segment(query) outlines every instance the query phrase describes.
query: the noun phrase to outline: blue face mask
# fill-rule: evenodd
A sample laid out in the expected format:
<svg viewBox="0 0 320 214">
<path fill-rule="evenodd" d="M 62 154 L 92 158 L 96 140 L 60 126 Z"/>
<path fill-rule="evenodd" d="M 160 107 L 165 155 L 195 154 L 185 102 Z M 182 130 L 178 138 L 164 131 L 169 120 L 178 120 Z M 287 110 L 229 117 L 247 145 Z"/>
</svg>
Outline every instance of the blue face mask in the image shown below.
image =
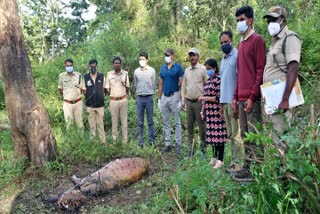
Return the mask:
<svg viewBox="0 0 320 214">
<path fill-rule="evenodd" d="M 232 48 L 232 47 L 231 43 L 226 43 L 228 44 L 221 45 L 221 49 L 225 54 L 229 54 L 231 52 Z"/>
<path fill-rule="evenodd" d="M 215 71 L 210 69 L 211 70 L 207 70 L 207 74 L 209 78 L 213 76 Z"/>
<path fill-rule="evenodd" d="M 66 67 L 66 71 L 69 73 L 72 73 L 73 71 L 73 67 Z"/>
</svg>

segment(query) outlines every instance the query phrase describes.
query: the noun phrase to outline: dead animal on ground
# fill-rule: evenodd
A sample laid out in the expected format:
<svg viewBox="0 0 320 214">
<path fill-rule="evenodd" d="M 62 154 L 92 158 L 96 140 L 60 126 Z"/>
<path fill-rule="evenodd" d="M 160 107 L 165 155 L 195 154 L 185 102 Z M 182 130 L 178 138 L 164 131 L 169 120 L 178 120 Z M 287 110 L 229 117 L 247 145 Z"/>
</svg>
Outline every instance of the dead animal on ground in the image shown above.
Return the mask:
<svg viewBox="0 0 320 214">
<path fill-rule="evenodd" d="M 140 158 L 126 158 L 122 159 L 117 159 L 109 163 L 99 170 L 86 177 L 81 179 L 76 177 L 77 176 L 72 176 L 72 180 L 76 186 L 64 192 L 54 199 L 47 200 L 53 202 L 57 202 L 59 207 L 64 210 L 73 210 L 77 209 L 88 199 L 87 196 L 98 196 L 98 194 L 104 193 L 108 191 L 116 188 L 125 186 L 135 182 L 141 179 L 143 175 L 147 173 L 149 169 L 150 165 L 148 161 L 144 159 Z"/>
</svg>

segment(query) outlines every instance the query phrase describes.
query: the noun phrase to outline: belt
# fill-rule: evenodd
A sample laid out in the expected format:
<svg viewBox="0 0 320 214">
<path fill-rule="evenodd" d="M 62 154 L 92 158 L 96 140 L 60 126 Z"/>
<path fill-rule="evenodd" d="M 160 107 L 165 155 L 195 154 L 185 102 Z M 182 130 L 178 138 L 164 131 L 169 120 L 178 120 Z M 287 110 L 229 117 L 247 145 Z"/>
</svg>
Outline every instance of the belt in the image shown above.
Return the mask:
<svg viewBox="0 0 320 214">
<path fill-rule="evenodd" d="M 128 95 L 123 95 L 125 96 L 117 97 L 110 97 L 110 100 L 116 101 L 125 99 L 127 96 Z"/>
<path fill-rule="evenodd" d="M 70 101 L 70 100 L 63 99 L 65 100 L 63 101 L 70 104 L 74 104 L 82 100 L 80 99 L 82 98 L 78 98 L 78 99 Z"/>
<path fill-rule="evenodd" d="M 173 96 L 175 92 L 172 92 L 174 93 L 164 94 L 164 96 L 169 97 Z"/>
<path fill-rule="evenodd" d="M 184 98 L 187 100 L 193 103 L 198 102 L 198 99 L 192 99 Z"/>
<path fill-rule="evenodd" d="M 152 96 L 152 94 L 149 94 L 145 95 L 137 95 L 140 97 L 145 97 Z"/>
</svg>

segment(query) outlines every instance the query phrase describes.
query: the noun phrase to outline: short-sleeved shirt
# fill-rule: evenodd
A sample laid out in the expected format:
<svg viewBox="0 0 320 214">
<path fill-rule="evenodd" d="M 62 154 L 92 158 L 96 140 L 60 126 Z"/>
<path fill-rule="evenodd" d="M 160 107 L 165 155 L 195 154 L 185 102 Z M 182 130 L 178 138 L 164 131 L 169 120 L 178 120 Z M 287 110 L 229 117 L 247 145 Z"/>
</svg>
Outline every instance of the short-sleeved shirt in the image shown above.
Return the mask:
<svg viewBox="0 0 320 214">
<path fill-rule="evenodd" d="M 220 103 L 227 104 L 232 102 L 235 88 L 237 79 L 237 60 L 238 52 L 236 48 L 233 48 L 229 54 L 225 55 L 224 56 L 221 61 L 220 66 L 221 86 L 221 88 Z"/>
<path fill-rule="evenodd" d="M 198 63 L 195 67 L 190 66 L 186 69 L 184 74 L 183 79 L 181 90 L 181 95 L 183 102 L 185 98 L 194 100 L 195 99 L 200 98 L 198 97 L 203 96 L 203 92 L 204 86 L 208 78 L 206 67 Z"/>
<path fill-rule="evenodd" d="M 81 74 L 77 72 L 73 72 L 70 74 L 66 73 L 68 72 L 64 72 L 59 74 L 58 87 L 59 89 L 63 89 L 63 98 L 66 100 L 73 101 L 79 99 L 81 96 L 81 89 L 84 89 L 84 83 L 83 78 Z"/>
<path fill-rule="evenodd" d="M 122 70 L 118 73 L 117 74 L 114 70 L 107 72 L 106 84 L 105 88 L 110 89 L 110 96 L 113 97 L 121 97 L 127 94 L 127 89 L 128 88 L 130 87 L 129 81 L 128 72 L 124 70 Z"/>
<path fill-rule="evenodd" d="M 150 95 L 154 94 L 155 89 L 156 85 L 156 74 L 154 68 L 150 67 L 151 66 L 147 66 L 143 68 L 141 67 L 137 68 L 134 72 L 134 81 L 137 95 Z"/>
<path fill-rule="evenodd" d="M 290 31 L 286 25 L 281 32 L 274 38 L 267 54 L 267 58 L 266 65 L 264 70 L 263 81 L 264 83 L 272 81 L 276 79 L 282 79 L 286 77 L 288 69 L 288 64 L 293 61 L 300 63 L 301 47 L 301 42 L 294 32 Z M 283 44 L 286 39 L 286 43 L 284 46 Z"/>
<path fill-rule="evenodd" d="M 177 63 L 173 63 L 172 67 L 169 69 L 166 64 L 162 65 L 162 66 L 160 70 L 160 78 L 162 78 L 163 82 L 163 91 L 164 95 L 173 93 L 177 91 L 179 91 L 179 79 L 183 77 L 184 73 L 183 68 Z"/>
</svg>

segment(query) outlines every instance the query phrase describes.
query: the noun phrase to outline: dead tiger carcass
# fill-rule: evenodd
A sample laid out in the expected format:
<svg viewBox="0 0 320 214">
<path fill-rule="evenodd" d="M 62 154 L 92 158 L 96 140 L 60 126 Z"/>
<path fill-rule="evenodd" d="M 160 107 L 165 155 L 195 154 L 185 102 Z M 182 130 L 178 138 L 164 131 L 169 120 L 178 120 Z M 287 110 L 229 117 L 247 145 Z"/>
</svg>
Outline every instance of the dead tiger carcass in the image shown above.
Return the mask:
<svg viewBox="0 0 320 214">
<path fill-rule="evenodd" d="M 68 210 L 73 210 L 79 208 L 83 202 L 87 200 L 87 196 L 96 196 L 100 193 L 103 193 L 116 188 L 128 185 L 137 181 L 142 178 L 142 176 L 148 172 L 150 165 L 148 161 L 144 159 L 140 158 L 127 158 L 123 159 L 118 159 L 113 161 L 109 163 L 99 170 L 86 177 L 82 179 L 72 176 L 72 179 L 76 186 L 64 192 L 61 195 L 57 200 L 58 205 L 61 209 Z"/>
</svg>

